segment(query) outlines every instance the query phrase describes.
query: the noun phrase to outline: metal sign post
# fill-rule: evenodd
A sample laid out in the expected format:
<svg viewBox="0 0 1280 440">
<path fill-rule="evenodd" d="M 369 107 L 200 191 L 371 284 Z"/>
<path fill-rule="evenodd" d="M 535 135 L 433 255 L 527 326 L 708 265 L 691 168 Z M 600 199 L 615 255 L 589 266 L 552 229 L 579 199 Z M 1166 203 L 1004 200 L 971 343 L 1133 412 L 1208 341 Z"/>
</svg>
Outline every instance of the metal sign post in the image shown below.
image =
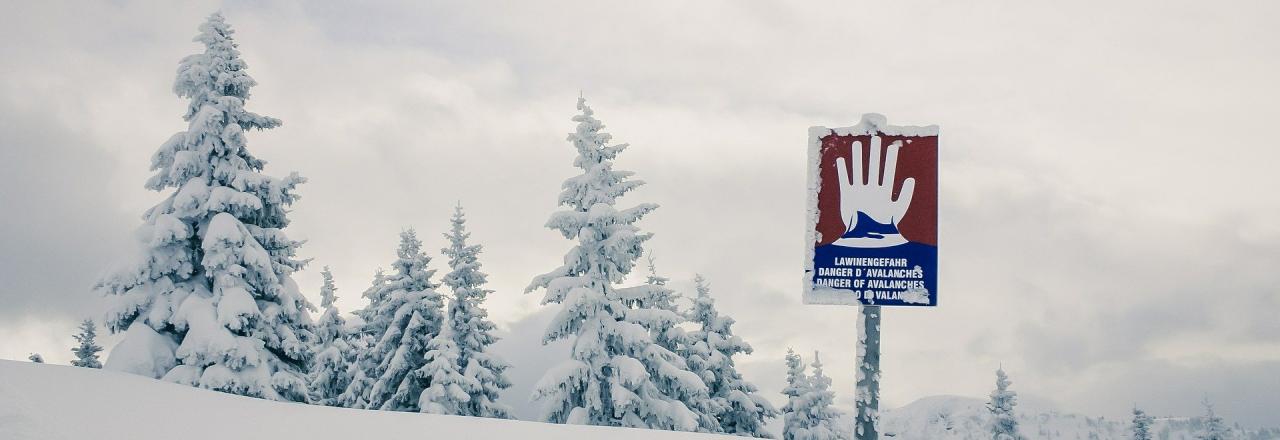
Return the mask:
<svg viewBox="0 0 1280 440">
<path fill-rule="evenodd" d="M 856 417 L 855 436 L 858 440 L 878 439 L 882 305 L 929 307 L 937 305 L 937 260 L 938 126 L 890 126 L 880 114 L 865 114 L 857 125 L 843 128 L 814 127 L 810 129 L 808 224 L 804 281 L 804 303 L 810 304 L 860 305 L 858 324 Z"/>
<path fill-rule="evenodd" d="M 856 399 L 857 411 L 855 423 L 855 440 L 878 440 L 877 422 L 878 418 L 880 389 L 879 385 L 880 369 L 880 336 L 881 306 L 861 306 L 858 322 L 857 379 L 856 386 L 857 392 Z"/>
</svg>

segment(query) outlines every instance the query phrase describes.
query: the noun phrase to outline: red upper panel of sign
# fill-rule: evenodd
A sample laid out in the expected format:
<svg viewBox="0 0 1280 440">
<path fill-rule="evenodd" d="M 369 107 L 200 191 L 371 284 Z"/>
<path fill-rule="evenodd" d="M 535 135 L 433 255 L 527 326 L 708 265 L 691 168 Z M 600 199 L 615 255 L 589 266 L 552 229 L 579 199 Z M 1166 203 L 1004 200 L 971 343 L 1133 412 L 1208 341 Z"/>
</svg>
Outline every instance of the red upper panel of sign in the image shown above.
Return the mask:
<svg viewBox="0 0 1280 440">
<path fill-rule="evenodd" d="M 911 203 L 904 216 L 896 227 L 907 241 L 937 246 L 937 178 L 938 136 L 908 136 L 877 133 L 885 147 L 897 141 L 903 142 L 898 156 L 897 171 L 893 188 L 894 199 L 899 197 L 903 182 L 906 178 L 914 178 L 916 182 Z M 834 133 L 821 138 L 821 160 L 819 165 L 821 188 L 838 188 L 836 161 L 853 157 L 852 148 L 855 142 L 861 142 L 862 147 L 858 157 L 865 163 L 870 160 L 870 148 L 872 135 L 839 135 Z M 829 244 L 840 238 L 847 228 L 841 217 L 839 191 L 819 191 L 818 200 L 819 219 L 817 223 L 818 245 Z M 882 171 L 887 156 L 882 151 L 879 166 Z M 869 170 L 864 170 L 863 175 L 857 177 L 866 181 Z M 847 169 L 857 169 L 846 162 Z"/>
</svg>

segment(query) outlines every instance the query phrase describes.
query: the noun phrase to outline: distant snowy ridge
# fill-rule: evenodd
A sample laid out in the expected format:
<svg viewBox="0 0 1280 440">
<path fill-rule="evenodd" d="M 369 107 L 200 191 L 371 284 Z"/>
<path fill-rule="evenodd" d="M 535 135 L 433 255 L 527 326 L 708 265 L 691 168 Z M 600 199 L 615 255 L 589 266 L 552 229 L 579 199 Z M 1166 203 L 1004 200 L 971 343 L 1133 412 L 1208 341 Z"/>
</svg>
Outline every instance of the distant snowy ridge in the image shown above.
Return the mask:
<svg viewBox="0 0 1280 440">
<path fill-rule="evenodd" d="M 56 365 L 0 360 L 0 440 L 140 440 L 180 438 L 184 440 L 267 439 L 347 440 L 351 439 L 410 438 L 558 440 L 596 439 L 623 440 L 712 440 L 738 437 L 606 427 L 558 425 L 533 422 L 383 411 L 359 410 L 279 402 L 239 396 L 164 382 L 126 373 Z"/>
<path fill-rule="evenodd" d="M 881 429 L 884 438 L 902 440 L 989 439 L 989 414 L 983 399 L 955 396 L 934 396 L 923 398 L 903 407 L 882 412 Z M 1017 412 L 1019 425 L 1023 434 L 1030 439 L 1130 440 L 1129 421 L 1062 413 L 1049 409 L 1019 406 Z M 1154 439 L 1164 440 L 1193 440 L 1202 427 L 1199 418 L 1157 418 L 1151 428 Z M 1246 430 L 1237 428 L 1233 432 L 1237 440 L 1263 440 L 1280 439 L 1280 429 Z"/>
</svg>

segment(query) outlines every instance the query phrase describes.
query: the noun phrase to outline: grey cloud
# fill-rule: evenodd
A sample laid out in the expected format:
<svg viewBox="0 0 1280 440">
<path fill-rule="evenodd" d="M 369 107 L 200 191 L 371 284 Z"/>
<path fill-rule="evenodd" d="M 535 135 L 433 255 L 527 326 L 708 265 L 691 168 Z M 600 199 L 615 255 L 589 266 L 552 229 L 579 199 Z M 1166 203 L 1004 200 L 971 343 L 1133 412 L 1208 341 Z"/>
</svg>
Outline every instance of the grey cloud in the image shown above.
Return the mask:
<svg viewBox="0 0 1280 440">
<path fill-rule="evenodd" d="M 85 137 L 75 128 L 59 123 L 42 108 L 31 106 L 18 107 L 8 100 L 0 102 L 0 166 L 0 205 L 5 208 L 0 220 L 0 281 L 0 303 L 0 321 L 16 321 L 18 317 L 61 315 L 95 316 L 97 312 L 89 292 L 102 263 L 117 256 L 115 251 L 135 226 L 112 215 L 116 209 L 103 183 L 111 179 L 108 170 L 116 163 L 113 157 L 91 148 L 93 140 Z"/>
</svg>

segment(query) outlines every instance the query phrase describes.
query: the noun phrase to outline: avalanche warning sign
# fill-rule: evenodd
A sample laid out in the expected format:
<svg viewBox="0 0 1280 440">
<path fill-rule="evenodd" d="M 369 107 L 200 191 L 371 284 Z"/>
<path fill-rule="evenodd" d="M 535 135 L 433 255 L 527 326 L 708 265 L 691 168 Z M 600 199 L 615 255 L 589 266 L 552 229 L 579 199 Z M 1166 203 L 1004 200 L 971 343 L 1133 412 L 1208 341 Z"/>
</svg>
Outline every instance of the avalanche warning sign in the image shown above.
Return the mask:
<svg viewBox="0 0 1280 440">
<path fill-rule="evenodd" d="M 888 126 L 883 115 L 865 114 L 858 125 L 842 128 L 812 127 L 809 132 L 808 215 L 804 285 L 804 301 L 808 304 L 858 304 L 892 306 L 935 306 L 937 302 L 937 188 L 938 126 Z"/>
</svg>

